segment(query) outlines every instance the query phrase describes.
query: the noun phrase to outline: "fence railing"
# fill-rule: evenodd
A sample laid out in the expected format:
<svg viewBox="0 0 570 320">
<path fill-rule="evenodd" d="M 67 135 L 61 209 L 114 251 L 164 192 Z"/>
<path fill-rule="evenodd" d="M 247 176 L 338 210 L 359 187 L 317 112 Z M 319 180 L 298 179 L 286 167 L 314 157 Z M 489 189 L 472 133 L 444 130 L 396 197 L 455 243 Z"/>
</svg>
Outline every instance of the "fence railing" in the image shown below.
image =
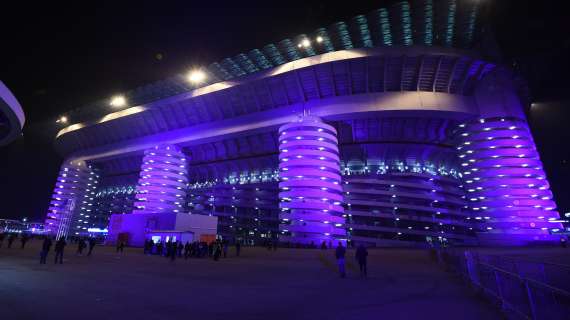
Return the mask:
<svg viewBox="0 0 570 320">
<path fill-rule="evenodd" d="M 448 270 L 460 274 L 468 283 L 497 304 L 508 318 L 537 320 L 542 319 L 570 319 L 570 292 L 560 287 L 570 285 L 570 266 L 532 261 L 527 261 L 488 255 L 483 255 L 467 250 L 438 250 L 433 252 L 434 257 Z M 552 268 L 556 272 L 548 273 L 548 268 Z"/>
</svg>

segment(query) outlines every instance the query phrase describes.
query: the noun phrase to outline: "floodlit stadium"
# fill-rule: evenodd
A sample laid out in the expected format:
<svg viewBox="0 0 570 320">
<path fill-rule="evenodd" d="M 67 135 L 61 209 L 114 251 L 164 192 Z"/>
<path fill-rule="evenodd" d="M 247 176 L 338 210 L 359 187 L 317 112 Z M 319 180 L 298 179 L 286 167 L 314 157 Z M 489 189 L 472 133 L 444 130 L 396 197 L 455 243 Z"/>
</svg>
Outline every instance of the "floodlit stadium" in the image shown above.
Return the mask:
<svg viewBox="0 0 570 320">
<path fill-rule="evenodd" d="M 517 245 L 558 240 L 552 232 L 561 227 L 559 214 L 526 120 L 524 99 L 520 99 L 518 85 L 507 68 L 496 63 L 486 49 L 479 1 L 427 0 L 403 2 L 239 54 L 70 112 L 60 121 L 68 123 L 56 136 L 55 147 L 64 158 L 46 217 L 46 229 L 57 235 L 84 235 L 107 232 L 111 215 L 164 214 L 194 214 L 218 216 L 217 233 L 224 237 L 254 242 L 277 238 L 281 243 L 303 244 L 344 241 L 379 246 L 417 246 L 433 240 L 469 245 Z"/>
</svg>

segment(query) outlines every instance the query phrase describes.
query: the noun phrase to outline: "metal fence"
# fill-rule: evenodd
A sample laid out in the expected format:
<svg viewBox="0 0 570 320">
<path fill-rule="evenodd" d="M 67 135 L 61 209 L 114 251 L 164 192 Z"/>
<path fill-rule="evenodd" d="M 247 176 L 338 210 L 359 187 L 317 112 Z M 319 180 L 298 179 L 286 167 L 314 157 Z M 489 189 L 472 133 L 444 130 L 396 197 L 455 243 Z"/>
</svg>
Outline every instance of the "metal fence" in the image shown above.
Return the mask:
<svg viewBox="0 0 570 320">
<path fill-rule="evenodd" d="M 499 306 L 508 319 L 547 319 L 551 320 L 558 319 L 570 319 L 570 292 L 564 288 L 570 286 L 570 266 L 565 265 L 510 258 L 502 256 L 480 254 L 469 250 L 433 250 L 433 257 L 449 271 L 457 273 L 473 287 Z"/>
</svg>

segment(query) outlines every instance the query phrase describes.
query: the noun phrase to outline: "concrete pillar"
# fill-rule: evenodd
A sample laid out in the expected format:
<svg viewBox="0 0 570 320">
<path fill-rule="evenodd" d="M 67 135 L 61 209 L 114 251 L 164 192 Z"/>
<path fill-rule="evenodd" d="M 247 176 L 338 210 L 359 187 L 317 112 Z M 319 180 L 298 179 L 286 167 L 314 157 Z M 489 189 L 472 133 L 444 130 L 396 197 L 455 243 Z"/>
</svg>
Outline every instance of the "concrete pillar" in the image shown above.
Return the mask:
<svg viewBox="0 0 570 320">
<path fill-rule="evenodd" d="M 141 213 L 175 213 L 182 212 L 186 196 L 187 182 L 187 163 L 184 153 L 177 147 L 173 145 L 160 145 L 145 151 L 138 183 L 136 190 L 136 198 L 134 214 Z"/>
<path fill-rule="evenodd" d="M 83 216 L 88 215 L 92 201 L 93 195 L 91 194 L 96 188 L 98 178 L 85 161 L 75 161 L 65 160 L 61 167 L 50 203 L 45 223 L 45 228 L 47 232 L 57 238 L 86 233 L 88 228 L 84 222 Z"/>
<path fill-rule="evenodd" d="M 305 116 L 294 122 L 282 126 L 279 130 L 279 170 L 280 180 L 279 184 L 280 210 L 280 241 L 307 244 L 313 243 L 318 246 L 324 241 L 328 244 L 347 241 L 342 215 L 344 211 L 336 128 L 324 123 L 319 117 Z"/>
<path fill-rule="evenodd" d="M 475 91 L 475 96 L 480 112 L 480 117 L 460 125 L 457 149 L 462 162 L 464 186 L 467 193 L 467 200 L 475 218 L 484 222 L 484 231 L 478 234 L 481 245 L 524 245 L 532 242 L 549 241 L 558 241 L 557 237 L 550 235 L 550 229 L 561 228 L 561 224 L 556 222 L 559 216 L 543 167 L 524 114 L 522 106 L 506 73 L 496 72 L 484 79 Z"/>
</svg>

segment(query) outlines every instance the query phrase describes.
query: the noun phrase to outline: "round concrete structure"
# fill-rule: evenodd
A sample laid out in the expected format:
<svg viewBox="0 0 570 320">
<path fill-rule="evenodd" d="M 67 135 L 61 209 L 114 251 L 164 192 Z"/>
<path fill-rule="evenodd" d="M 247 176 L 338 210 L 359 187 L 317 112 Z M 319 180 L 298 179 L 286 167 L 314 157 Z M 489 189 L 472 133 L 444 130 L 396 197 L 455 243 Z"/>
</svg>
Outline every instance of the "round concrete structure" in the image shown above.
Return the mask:
<svg viewBox="0 0 570 320">
<path fill-rule="evenodd" d="M 8 88 L 0 80 L 0 146 L 6 145 L 16 139 L 20 136 L 25 122 L 25 118 L 23 110 L 17 100 Z"/>
</svg>

